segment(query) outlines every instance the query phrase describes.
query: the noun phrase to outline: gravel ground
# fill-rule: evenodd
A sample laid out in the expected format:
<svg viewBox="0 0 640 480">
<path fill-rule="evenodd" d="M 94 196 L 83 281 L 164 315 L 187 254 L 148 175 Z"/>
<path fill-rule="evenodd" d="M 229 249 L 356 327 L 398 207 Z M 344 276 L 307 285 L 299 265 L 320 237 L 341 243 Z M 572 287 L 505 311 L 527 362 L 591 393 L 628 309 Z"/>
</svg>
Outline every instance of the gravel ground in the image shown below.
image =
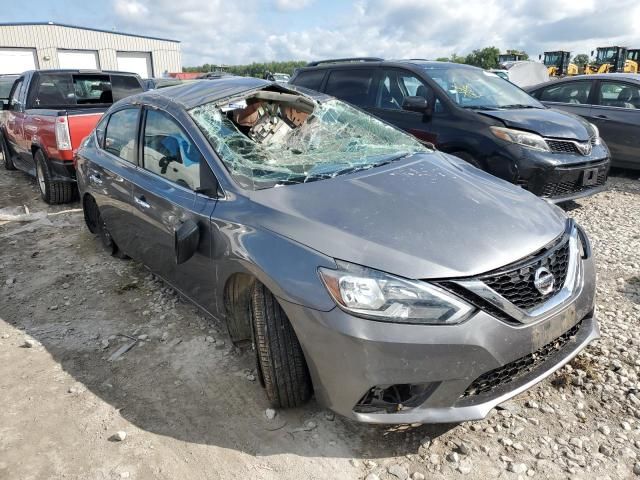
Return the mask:
<svg viewBox="0 0 640 480">
<path fill-rule="evenodd" d="M 379 427 L 362 425 L 334 416 L 314 403 L 289 411 L 269 411 L 264 394 L 256 379 L 253 352 L 232 347 L 222 325 L 198 313 L 138 264 L 109 258 L 83 226 L 78 204 L 48 207 L 39 200 L 35 182 L 19 172 L 7 172 L 0 166 L 0 208 L 30 207 L 31 222 L 0 221 L 0 478 L 43 479 L 188 478 L 192 479 L 245 478 L 268 479 L 333 478 L 383 480 L 434 478 L 519 478 L 624 479 L 640 476 L 640 332 L 640 182 L 636 173 L 611 177 L 607 192 L 571 204 L 569 212 L 586 228 L 592 240 L 598 268 L 598 314 L 603 337 L 549 379 L 497 408 L 483 421 L 459 425 Z"/>
</svg>

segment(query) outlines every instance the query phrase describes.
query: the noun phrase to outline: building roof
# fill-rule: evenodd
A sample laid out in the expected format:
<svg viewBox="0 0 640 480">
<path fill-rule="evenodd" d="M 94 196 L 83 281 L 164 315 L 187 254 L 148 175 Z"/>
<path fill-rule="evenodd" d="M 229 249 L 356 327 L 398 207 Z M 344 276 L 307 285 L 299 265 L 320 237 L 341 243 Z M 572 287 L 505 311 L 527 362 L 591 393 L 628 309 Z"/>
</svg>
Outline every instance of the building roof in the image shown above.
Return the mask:
<svg viewBox="0 0 640 480">
<path fill-rule="evenodd" d="M 0 27 L 5 26 L 57 26 L 76 29 L 100 32 L 105 33 L 128 36 L 148 39 L 180 43 L 180 41 L 176 40 L 163 38 L 129 33 L 117 31 L 94 28 L 54 22 L 13 22 L 9 23 L 0 23 Z"/>
</svg>

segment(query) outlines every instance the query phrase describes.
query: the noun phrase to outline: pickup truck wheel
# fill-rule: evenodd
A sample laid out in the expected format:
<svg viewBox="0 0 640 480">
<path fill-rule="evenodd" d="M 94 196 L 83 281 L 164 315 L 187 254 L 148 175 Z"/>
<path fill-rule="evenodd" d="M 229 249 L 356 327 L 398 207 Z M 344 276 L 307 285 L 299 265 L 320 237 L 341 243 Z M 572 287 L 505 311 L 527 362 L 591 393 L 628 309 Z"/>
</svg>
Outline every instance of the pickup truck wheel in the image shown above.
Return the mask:
<svg viewBox="0 0 640 480">
<path fill-rule="evenodd" d="M 53 181 L 49 164 L 41 150 L 37 150 L 34 155 L 34 159 L 36 170 L 36 176 L 42 197 L 45 202 L 49 204 L 56 204 L 67 203 L 73 200 L 75 195 L 75 185 L 71 182 Z"/>
<path fill-rule="evenodd" d="M 312 385 L 303 352 L 292 326 L 276 299 L 262 283 L 256 282 L 253 289 L 251 301 L 251 309 L 254 332 L 254 339 L 258 360 L 258 369 L 265 386 L 268 398 L 274 407 L 279 408 L 298 407 L 305 403 L 311 395 Z"/>
<path fill-rule="evenodd" d="M 3 156 L 4 160 L 5 170 L 15 170 L 16 168 L 11 157 L 9 149 L 3 134 L 0 134 L 0 150 Z"/>
</svg>

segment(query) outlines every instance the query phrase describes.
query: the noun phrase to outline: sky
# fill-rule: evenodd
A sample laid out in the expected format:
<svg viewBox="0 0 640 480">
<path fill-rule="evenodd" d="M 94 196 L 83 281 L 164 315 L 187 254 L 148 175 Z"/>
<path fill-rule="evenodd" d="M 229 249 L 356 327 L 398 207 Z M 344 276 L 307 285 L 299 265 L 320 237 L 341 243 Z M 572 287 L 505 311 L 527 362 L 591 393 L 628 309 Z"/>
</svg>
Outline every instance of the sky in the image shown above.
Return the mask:
<svg viewBox="0 0 640 480">
<path fill-rule="evenodd" d="M 495 46 L 501 49 L 523 49 L 533 57 L 547 50 L 569 50 L 574 54 L 587 53 L 599 46 L 620 45 L 640 49 L 640 0 L 446 0 L 357 0 L 352 2 L 333 0 L 58 0 L 29 0 L 26 6 L 19 2 L 3 0 L 1 22 L 49 21 L 179 40 L 182 44 L 183 65 L 220 64 L 240 64 L 278 60 L 309 60 L 355 56 L 376 56 L 386 58 L 429 58 L 445 57 L 454 53 L 464 55 L 477 48 Z"/>
</svg>

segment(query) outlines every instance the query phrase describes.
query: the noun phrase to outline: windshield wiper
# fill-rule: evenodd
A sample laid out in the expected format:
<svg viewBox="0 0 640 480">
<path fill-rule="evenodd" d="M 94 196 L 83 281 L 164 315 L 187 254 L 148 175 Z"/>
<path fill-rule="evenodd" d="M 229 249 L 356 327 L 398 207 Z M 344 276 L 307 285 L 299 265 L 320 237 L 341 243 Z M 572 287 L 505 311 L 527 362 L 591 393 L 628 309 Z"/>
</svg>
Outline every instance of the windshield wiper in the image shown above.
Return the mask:
<svg viewBox="0 0 640 480">
<path fill-rule="evenodd" d="M 540 107 L 534 105 L 522 104 L 513 104 L 509 105 L 502 106 L 499 108 L 508 109 L 539 109 Z"/>
<path fill-rule="evenodd" d="M 484 105 L 480 105 L 474 106 L 469 105 L 465 106 L 462 106 L 463 109 L 485 110 L 495 110 L 500 108 L 500 107 Z"/>
</svg>

